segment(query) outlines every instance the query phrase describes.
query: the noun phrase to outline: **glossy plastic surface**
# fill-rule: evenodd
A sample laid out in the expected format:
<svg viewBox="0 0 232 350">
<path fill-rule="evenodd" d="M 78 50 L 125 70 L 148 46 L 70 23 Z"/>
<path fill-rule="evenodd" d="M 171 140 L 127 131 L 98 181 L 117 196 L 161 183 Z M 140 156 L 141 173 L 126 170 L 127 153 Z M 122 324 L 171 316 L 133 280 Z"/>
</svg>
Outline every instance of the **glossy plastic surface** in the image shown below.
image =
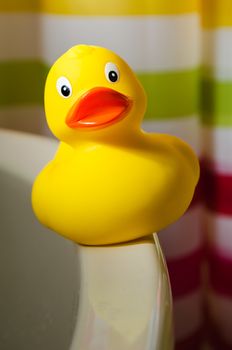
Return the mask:
<svg viewBox="0 0 232 350">
<path fill-rule="evenodd" d="M 39 220 L 46 226 L 66 237 L 81 244 L 92 245 L 102 245 L 128 241 L 158 231 L 179 218 L 186 210 L 192 198 L 199 175 L 199 167 L 197 159 L 188 145 L 175 137 L 162 134 L 148 134 L 141 130 L 140 126 L 146 107 L 146 97 L 143 88 L 128 65 L 114 53 L 106 49 L 93 46 L 80 45 L 72 48 L 57 60 L 51 69 L 47 79 L 45 91 L 45 107 L 48 124 L 51 130 L 61 142 L 55 158 L 44 168 L 35 181 L 32 194 L 33 208 Z M 123 109 L 123 118 L 119 117 L 121 113 L 115 111 L 115 106 L 119 101 L 119 96 L 124 96 L 125 101 L 130 101 L 130 108 Z M 114 98 L 102 100 L 99 91 L 114 91 Z M 79 120 L 94 121 L 94 127 L 79 127 Z M 76 115 L 71 117 L 73 124 L 68 122 L 74 109 Z M 84 111 L 84 115 L 79 114 L 80 110 Z M 90 99 L 85 97 L 91 95 Z"/>
<path fill-rule="evenodd" d="M 71 350 L 172 350 L 174 343 L 172 321 L 172 303 L 169 283 L 166 264 L 156 235 L 146 238 L 124 244 L 96 247 L 77 246 L 79 261 L 80 266 L 80 304 L 72 341 Z"/>
</svg>

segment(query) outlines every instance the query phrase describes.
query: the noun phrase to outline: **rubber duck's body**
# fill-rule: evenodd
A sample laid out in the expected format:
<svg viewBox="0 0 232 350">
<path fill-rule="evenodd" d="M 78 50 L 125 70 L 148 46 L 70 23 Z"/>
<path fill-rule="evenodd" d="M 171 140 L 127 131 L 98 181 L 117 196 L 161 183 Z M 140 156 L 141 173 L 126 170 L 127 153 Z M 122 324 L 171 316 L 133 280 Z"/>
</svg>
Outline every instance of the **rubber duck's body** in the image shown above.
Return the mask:
<svg viewBox="0 0 232 350">
<path fill-rule="evenodd" d="M 192 198 L 199 174 L 198 162 L 192 151 L 185 143 L 174 137 L 166 135 L 145 133 L 139 128 L 146 108 L 146 97 L 143 89 L 133 72 L 125 62 L 111 51 L 98 47 L 81 45 L 71 49 L 56 62 L 48 75 L 45 92 L 45 108 L 49 127 L 61 142 L 55 158 L 46 166 L 38 176 L 33 187 L 32 200 L 35 213 L 41 222 L 58 233 L 78 243 L 78 263 L 80 270 L 78 277 L 81 282 L 78 313 L 76 317 L 71 350 L 144 350 L 173 350 L 171 295 L 167 271 L 157 237 L 151 235 L 180 217 L 187 208 Z"/>
<path fill-rule="evenodd" d="M 198 161 L 189 146 L 175 137 L 162 134 L 147 134 L 139 128 L 146 108 L 146 97 L 142 87 L 128 65 L 114 53 L 104 48 L 80 45 L 69 50 L 53 66 L 48 76 L 45 93 L 45 107 L 48 123 L 52 131 L 62 142 L 54 159 L 44 168 L 35 181 L 32 195 L 34 211 L 41 222 L 66 237 L 81 244 L 92 245 L 102 245 L 129 241 L 158 231 L 180 217 L 187 208 L 192 198 L 199 175 Z"/>
</svg>

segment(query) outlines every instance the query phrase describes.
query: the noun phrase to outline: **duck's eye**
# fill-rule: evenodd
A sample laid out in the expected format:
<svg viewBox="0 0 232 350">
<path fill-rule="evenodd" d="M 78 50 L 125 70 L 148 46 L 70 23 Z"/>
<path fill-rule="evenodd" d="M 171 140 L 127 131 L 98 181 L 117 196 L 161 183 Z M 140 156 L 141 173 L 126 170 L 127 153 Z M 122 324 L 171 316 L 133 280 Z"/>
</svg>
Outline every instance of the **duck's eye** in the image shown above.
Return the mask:
<svg viewBox="0 0 232 350">
<path fill-rule="evenodd" d="M 105 69 L 105 75 L 108 81 L 112 82 L 113 83 L 117 82 L 119 79 L 119 71 L 117 67 L 114 63 L 109 62 L 109 63 L 106 64 Z"/>
<path fill-rule="evenodd" d="M 60 77 L 57 81 L 56 86 L 57 90 L 62 97 L 67 98 L 71 96 L 72 92 L 72 88 L 70 83 L 68 79 L 64 77 Z"/>
</svg>

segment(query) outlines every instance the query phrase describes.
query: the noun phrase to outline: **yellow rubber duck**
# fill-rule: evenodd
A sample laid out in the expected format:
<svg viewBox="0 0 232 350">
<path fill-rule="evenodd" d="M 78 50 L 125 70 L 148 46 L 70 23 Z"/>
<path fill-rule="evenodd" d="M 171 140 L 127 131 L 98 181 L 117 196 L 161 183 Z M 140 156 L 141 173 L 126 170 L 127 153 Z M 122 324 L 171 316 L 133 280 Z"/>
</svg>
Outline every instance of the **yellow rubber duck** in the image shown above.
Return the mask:
<svg viewBox="0 0 232 350">
<path fill-rule="evenodd" d="M 146 134 L 140 127 L 146 108 L 146 96 L 143 88 L 130 68 L 121 58 L 108 49 L 95 46 L 79 45 L 71 48 L 55 62 L 48 75 L 45 90 L 45 110 L 49 127 L 54 134 L 61 142 L 55 157 L 39 174 L 33 186 L 32 199 L 34 211 L 41 223 L 67 238 L 84 245 L 105 245 L 128 241 L 156 232 L 178 219 L 186 210 L 192 198 L 199 176 L 199 166 L 197 158 L 187 144 L 175 137 L 164 134 Z"/>
</svg>

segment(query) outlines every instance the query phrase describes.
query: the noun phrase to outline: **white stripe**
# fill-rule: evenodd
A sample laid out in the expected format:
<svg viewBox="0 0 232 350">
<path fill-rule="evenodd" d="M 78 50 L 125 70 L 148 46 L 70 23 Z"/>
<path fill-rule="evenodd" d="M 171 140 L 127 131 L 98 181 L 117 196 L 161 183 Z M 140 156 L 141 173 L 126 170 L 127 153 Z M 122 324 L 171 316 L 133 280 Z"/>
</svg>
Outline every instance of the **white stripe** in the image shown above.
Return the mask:
<svg viewBox="0 0 232 350">
<path fill-rule="evenodd" d="M 174 300 L 174 310 L 175 332 L 176 340 L 179 341 L 187 338 L 194 334 L 201 327 L 203 320 L 202 296 L 202 294 L 200 290 L 179 299 Z"/>
<path fill-rule="evenodd" d="M 190 254 L 196 250 L 201 248 L 203 243 L 203 237 L 201 221 L 201 213 L 202 209 L 200 205 L 197 205 L 185 213 L 178 221 L 167 228 L 161 231 L 158 235 L 162 248 L 167 259 L 179 258 L 186 255 Z"/>
<path fill-rule="evenodd" d="M 43 107 L 39 106 L 10 106 L 5 107 L 0 107 L 0 127 L 22 131 L 27 131 L 27 132 L 43 134 L 47 135 L 51 135 L 48 129 L 44 113 Z"/>
<path fill-rule="evenodd" d="M 202 129 L 202 150 L 205 158 L 211 161 L 214 165 L 217 171 L 224 173 L 228 173 L 232 174 L 232 164 L 231 160 L 232 144 L 232 128 L 228 127 L 229 128 L 216 127 L 218 128 L 203 126 Z"/>
<path fill-rule="evenodd" d="M 209 295 L 209 304 L 210 306 L 209 310 L 210 314 L 210 318 L 212 319 L 216 326 L 218 332 L 224 341 L 232 345 L 232 334 L 231 330 L 232 320 L 232 299 L 224 296 L 218 295 L 212 292 Z"/>
<path fill-rule="evenodd" d="M 201 127 L 198 115 L 189 116 L 178 118 L 173 118 L 166 120 L 162 121 L 156 120 L 147 120 L 143 122 L 143 126 L 144 130 L 150 132 L 165 133 L 174 135 L 181 138 L 189 144 L 198 155 L 201 153 L 200 129 Z"/>
<path fill-rule="evenodd" d="M 6 59 L 26 57 L 36 57 L 43 58 L 50 64 L 59 56 L 70 47 L 79 43 L 92 44 L 103 46 L 112 49 L 125 58 L 128 63 L 136 70 L 147 71 L 163 71 L 185 69 L 192 68 L 199 64 L 200 54 L 199 44 L 200 30 L 199 16 L 196 14 L 190 14 L 167 16 L 138 16 L 98 17 L 68 16 L 28 14 L 0 14 L 0 40 L 1 44 L 0 59 Z"/>
<path fill-rule="evenodd" d="M 232 80 L 232 27 L 223 28 L 212 30 L 208 30 L 203 32 L 203 43 L 202 47 L 203 53 L 203 65 L 210 69 L 212 74 L 216 79 L 221 80 Z"/>
<path fill-rule="evenodd" d="M 213 213 L 205 210 L 204 218 L 205 226 L 208 238 L 209 241 L 211 246 L 214 247 L 224 255 L 227 256 L 232 257 L 232 240 L 231 236 L 232 232 L 232 217 L 216 214 Z"/>
</svg>

